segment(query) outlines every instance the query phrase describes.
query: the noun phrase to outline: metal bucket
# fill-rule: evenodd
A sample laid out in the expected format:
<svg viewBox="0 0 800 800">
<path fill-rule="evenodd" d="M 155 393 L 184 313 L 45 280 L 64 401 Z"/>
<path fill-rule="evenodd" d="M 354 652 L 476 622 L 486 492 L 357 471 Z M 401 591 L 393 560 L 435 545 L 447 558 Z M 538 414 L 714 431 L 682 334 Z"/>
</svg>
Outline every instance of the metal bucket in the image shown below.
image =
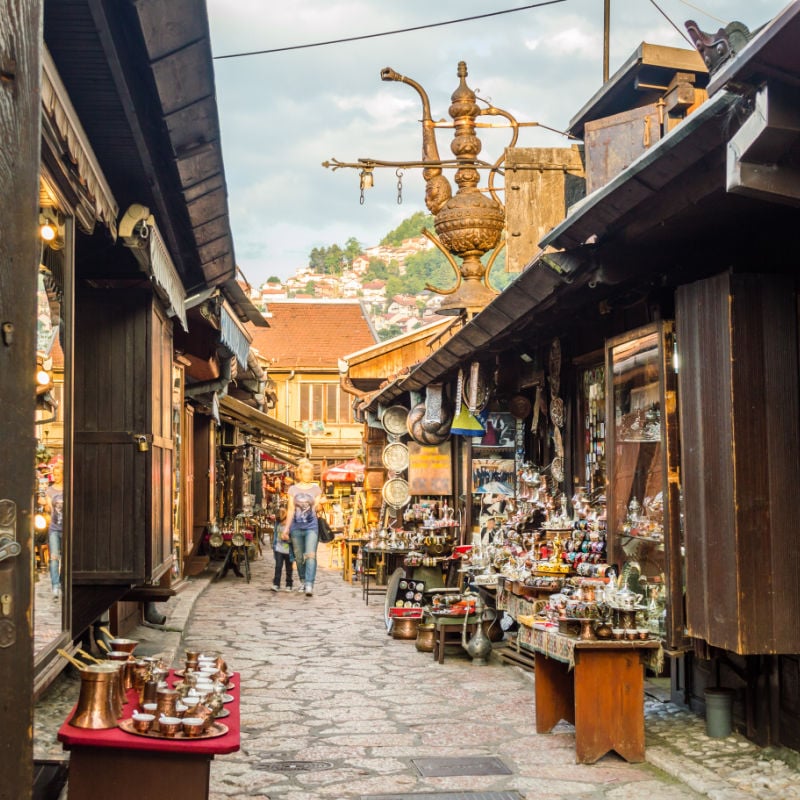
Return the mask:
<svg viewBox="0 0 800 800">
<path fill-rule="evenodd" d="M 420 623 L 417 628 L 416 649 L 421 652 L 432 652 L 434 648 L 435 630 L 435 623 Z"/>
<path fill-rule="evenodd" d="M 393 638 L 398 639 L 405 639 L 409 640 L 417 638 L 417 631 L 419 624 L 419 618 L 395 618 L 393 622 L 392 633 Z"/>
</svg>

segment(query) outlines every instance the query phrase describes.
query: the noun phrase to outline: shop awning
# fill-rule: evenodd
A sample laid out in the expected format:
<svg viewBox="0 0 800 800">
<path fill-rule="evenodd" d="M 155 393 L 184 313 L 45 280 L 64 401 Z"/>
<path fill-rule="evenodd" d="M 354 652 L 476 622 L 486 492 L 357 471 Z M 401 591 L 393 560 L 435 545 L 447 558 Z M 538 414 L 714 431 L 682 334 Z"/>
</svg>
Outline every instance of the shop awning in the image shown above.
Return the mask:
<svg viewBox="0 0 800 800">
<path fill-rule="evenodd" d="M 221 417 L 226 417 L 234 422 L 246 433 L 250 434 L 258 440 L 252 443 L 281 458 L 296 458 L 304 456 L 306 451 L 306 440 L 303 433 L 232 397 L 224 396 L 219 401 L 219 410 Z"/>
<path fill-rule="evenodd" d="M 364 464 L 356 459 L 352 459 L 335 465 L 327 469 L 322 472 L 322 481 L 356 482 L 360 476 L 364 475 Z"/>
</svg>

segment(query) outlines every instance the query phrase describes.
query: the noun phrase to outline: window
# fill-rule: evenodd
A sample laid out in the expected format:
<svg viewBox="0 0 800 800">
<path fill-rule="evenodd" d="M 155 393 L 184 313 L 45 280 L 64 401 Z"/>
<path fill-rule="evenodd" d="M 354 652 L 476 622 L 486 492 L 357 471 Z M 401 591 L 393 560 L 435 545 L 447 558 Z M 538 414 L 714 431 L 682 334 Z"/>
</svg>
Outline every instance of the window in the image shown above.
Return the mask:
<svg viewBox="0 0 800 800">
<path fill-rule="evenodd" d="M 338 383 L 305 383 L 300 386 L 300 421 L 305 422 L 320 421 L 325 423 L 340 424 L 353 422 L 351 400 L 350 396 L 343 392 Z"/>
</svg>

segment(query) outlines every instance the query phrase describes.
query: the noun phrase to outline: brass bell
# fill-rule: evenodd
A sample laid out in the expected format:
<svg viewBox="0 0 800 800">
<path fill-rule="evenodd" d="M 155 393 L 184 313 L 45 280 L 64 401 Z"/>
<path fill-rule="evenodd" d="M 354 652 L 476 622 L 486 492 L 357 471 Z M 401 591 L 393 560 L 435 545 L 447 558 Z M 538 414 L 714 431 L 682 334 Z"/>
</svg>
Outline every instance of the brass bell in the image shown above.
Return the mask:
<svg viewBox="0 0 800 800">
<path fill-rule="evenodd" d="M 79 699 L 74 713 L 68 724 L 75 727 L 87 729 L 104 729 L 116 727 L 118 718 L 115 697 L 116 686 L 118 685 L 118 669 L 109 670 L 105 665 L 88 665 L 80 670 L 81 684 Z"/>
</svg>

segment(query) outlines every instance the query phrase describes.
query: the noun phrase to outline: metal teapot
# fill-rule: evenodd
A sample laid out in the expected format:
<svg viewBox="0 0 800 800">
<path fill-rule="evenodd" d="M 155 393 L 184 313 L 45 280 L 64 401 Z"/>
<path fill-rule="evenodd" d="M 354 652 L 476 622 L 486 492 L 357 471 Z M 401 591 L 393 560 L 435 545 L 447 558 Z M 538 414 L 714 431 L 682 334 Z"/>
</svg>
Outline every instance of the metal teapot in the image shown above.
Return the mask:
<svg viewBox="0 0 800 800">
<path fill-rule="evenodd" d="M 470 616 L 469 611 L 465 614 L 464 625 L 462 631 L 462 645 L 472 659 L 474 665 L 488 665 L 488 657 L 492 651 L 492 644 L 485 632 L 482 625 L 484 606 L 480 597 L 477 598 L 475 609 L 475 616 L 478 622 L 475 628 L 475 632 L 468 642 L 466 638 L 467 626 L 467 622 Z"/>
<path fill-rule="evenodd" d="M 626 586 L 616 592 L 613 603 L 617 607 L 624 610 L 634 610 L 640 603 L 643 598 L 643 595 L 633 592 L 629 587 Z"/>
</svg>

